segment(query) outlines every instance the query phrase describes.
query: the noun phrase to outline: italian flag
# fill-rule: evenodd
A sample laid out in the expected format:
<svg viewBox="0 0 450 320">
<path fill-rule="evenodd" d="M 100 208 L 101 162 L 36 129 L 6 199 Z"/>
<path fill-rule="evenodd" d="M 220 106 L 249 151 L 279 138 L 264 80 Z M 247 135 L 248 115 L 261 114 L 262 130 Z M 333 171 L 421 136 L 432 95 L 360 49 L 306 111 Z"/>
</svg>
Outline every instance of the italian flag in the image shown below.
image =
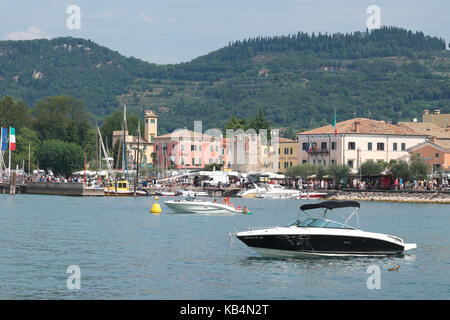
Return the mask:
<svg viewBox="0 0 450 320">
<path fill-rule="evenodd" d="M 16 147 L 15 129 L 16 128 L 10 127 L 10 128 L 10 141 L 9 139 L 10 147 L 10 151 L 14 151 Z"/>
<path fill-rule="evenodd" d="M 334 132 L 336 138 L 337 136 L 337 132 L 336 117 L 336 108 L 335 111 L 334 118 L 332 124 L 332 125 L 334 129 Z"/>
</svg>

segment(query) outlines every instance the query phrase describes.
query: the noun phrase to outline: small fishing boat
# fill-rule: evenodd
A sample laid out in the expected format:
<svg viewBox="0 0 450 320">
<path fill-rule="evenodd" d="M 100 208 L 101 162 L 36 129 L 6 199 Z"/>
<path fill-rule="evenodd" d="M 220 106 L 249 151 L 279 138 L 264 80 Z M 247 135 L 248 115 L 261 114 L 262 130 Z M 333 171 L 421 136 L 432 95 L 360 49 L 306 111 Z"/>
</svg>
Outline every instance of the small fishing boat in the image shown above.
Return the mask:
<svg viewBox="0 0 450 320">
<path fill-rule="evenodd" d="M 239 232 L 234 235 L 245 244 L 264 256 L 274 257 L 317 256 L 376 256 L 397 255 L 417 247 L 416 244 L 404 242 L 401 238 L 391 235 L 362 231 L 359 227 L 358 211 L 360 204 L 355 201 L 325 201 L 320 203 L 303 205 L 299 208 L 307 214 L 308 218 L 302 221 L 298 219 L 290 225 L 285 227 L 279 227 Z M 343 223 L 327 219 L 327 213 L 333 209 L 351 207 L 356 208 Z M 305 212 L 313 209 L 324 209 L 323 214 L 316 219 Z M 358 227 L 349 226 L 348 222 L 355 215 L 358 222 Z"/>
<path fill-rule="evenodd" d="M 129 182 L 125 180 L 122 180 L 115 182 L 116 181 L 108 182 L 108 186 L 104 189 L 104 195 L 107 196 L 134 196 L 134 189 L 129 187 Z M 144 191 L 140 190 L 136 190 L 136 196 L 145 196 L 148 194 Z M 117 187 L 116 189 L 116 185 L 117 183 Z"/>
<path fill-rule="evenodd" d="M 230 203 L 220 203 L 212 201 L 207 201 L 192 197 L 189 197 L 185 199 L 164 201 L 165 205 L 169 207 L 174 213 L 188 213 L 211 214 L 227 214 L 244 213 L 244 210 L 235 207 Z"/>
</svg>

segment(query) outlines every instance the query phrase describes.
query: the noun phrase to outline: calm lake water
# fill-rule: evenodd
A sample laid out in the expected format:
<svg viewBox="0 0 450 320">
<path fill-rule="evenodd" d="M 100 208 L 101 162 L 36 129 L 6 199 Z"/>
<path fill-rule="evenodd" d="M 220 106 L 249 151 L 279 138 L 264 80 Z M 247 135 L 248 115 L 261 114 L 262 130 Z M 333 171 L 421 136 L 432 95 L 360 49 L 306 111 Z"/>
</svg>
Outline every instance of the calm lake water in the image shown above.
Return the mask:
<svg viewBox="0 0 450 320">
<path fill-rule="evenodd" d="M 409 243 L 417 243 L 418 248 L 403 256 L 376 258 L 327 258 L 271 259 L 263 258 L 235 238 L 231 241 L 227 233 L 245 230 L 252 227 L 286 226 L 296 219 L 299 206 L 307 201 L 291 200 L 244 199 L 231 198 L 236 205 L 247 205 L 254 214 L 249 215 L 212 216 L 181 214 L 172 214 L 162 201 L 171 199 L 160 197 L 163 213 L 157 216 L 148 212 L 154 201 L 154 197 L 130 198 L 103 198 L 21 195 L 0 195 L 0 299 L 450 299 L 450 239 L 449 235 L 450 217 L 450 205 L 385 203 L 379 202 L 361 202 L 360 217 L 361 229 L 397 235 Z M 79 266 L 81 273 L 81 290 L 68 290 L 66 283 L 70 274 L 65 271 L 72 265 Z M 374 264 L 381 269 L 381 289 L 368 290 L 366 282 L 371 275 L 366 269 Z M 387 271 L 397 264 L 401 266 L 397 272 Z"/>
</svg>

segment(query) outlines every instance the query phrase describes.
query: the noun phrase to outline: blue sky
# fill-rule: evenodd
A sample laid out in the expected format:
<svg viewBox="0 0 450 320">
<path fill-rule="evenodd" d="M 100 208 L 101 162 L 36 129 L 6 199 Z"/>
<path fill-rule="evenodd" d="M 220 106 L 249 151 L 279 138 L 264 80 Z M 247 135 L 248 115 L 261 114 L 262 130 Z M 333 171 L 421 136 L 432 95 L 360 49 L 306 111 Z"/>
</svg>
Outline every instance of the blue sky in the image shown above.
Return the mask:
<svg viewBox="0 0 450 320">
<path fill-rule="evenodd" d="M 80 0 L 0 0 L 0 40 L 15 39 L 52 38 L 62 36 L 69 36 L 86 38 L 117 51 L 126 56 L 133 56 L 154 63 L 175 63 L 187 61 L 227 45 L 231 41 L 258 36 L 278 35 L 299 32 L 349 32 L 365 30 L 368 16 L 366 10 L 369 5 L 377 5 L 381 9 L 381 25 L 393 25 L 415 31 L 419 30 L 428 35 L 441 37 L 450 42 L 450 11 L 447 0 L 416 1 L 398 0 L 371 1 L 361 0 L 234 0 L 130 0 L 126 1 Z M 71 30 L 67 28 L 66 21 L 69 17 L 65 10 L 71 5 L 78 5 L 81 10 L 81 30 Z"/>
</svg>

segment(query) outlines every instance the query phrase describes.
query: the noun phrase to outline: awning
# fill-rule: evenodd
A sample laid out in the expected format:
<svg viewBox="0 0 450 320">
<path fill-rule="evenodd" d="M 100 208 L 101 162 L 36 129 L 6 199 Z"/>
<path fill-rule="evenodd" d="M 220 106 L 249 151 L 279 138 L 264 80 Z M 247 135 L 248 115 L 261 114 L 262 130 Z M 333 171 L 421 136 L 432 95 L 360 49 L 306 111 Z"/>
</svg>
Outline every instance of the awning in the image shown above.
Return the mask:
<svg viewBox="0 0 450 320">
<path fill-rule="evenodd" d="M 309 210 L 319 208 L 325 208 L 331 210 L 337 208 L 351 207 L 355 207 L 360 208 L 360 204 L 358 202 L 354 201 L 326 201 L 324 202 L 312 204 L 306 204 L 301 206 L 300 209 L 303 210 Z"/>
</svg>

